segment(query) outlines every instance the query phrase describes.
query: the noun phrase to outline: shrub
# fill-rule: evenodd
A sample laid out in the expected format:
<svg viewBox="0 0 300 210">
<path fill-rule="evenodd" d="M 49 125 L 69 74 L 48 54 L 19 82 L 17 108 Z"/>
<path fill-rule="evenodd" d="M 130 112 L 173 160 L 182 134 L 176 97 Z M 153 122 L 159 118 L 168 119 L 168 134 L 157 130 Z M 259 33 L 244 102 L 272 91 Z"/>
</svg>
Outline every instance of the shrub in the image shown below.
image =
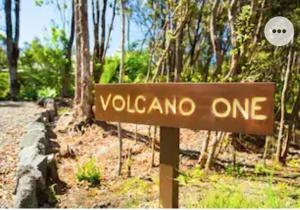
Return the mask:
<svg viewBox="0 0 300 210">
<path fill-rule="evenodd" d="M 235 166 L 231 164 L 230 164 L 226 166 L 225 167 L 225 174 L 231 176 L 235 176 L 239 177 L 243 175 L 244 173 L 244 171 L 241 165 L 238 164 Z"/>
<path fill-rule="evenodd" d="M 86 181 L 92 184 L 99 184 L 101 175 L 100 171 L 97 166 L 96 163 L 96 159 L 94 158 L 92 158 L 81 166 L 78 166 L 78 171 L 76 175 L 78 181 Z"/>
<path fill-rule="evenodd" d="M 9 77 L 7 72 L 0 72 L 0 99 L 2 99 L 6 97 L 8 95 L 9 91 L 9 80 L 8 82 Z"/>
<path fill-rule="evenodd" d="M 53 98 L 57 96 L 58 94 L 56 90 L 52 88 L 48 87 L 38 90 L 38 97 L 41 98 Z"/>
</svg>

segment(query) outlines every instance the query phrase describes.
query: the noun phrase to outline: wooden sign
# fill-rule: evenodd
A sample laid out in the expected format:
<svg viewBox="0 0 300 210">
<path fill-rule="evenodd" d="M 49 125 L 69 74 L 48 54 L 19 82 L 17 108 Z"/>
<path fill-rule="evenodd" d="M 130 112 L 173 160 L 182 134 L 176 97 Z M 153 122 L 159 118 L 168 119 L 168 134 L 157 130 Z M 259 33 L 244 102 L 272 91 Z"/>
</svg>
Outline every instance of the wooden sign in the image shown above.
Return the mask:
<svg viewBox="0 0 300 210">
<path fill-rule="evenodd" d="M 178 128 L 185 128 L 222 131 L 255 134 L 269 135 L 273 133 L 273 119 L 274 95 L 275 87 L 274 83 L 212 83 L 198 84 L 176 83 L 158 83 L 154 84 L 118 84 L 96 85 L 95 89 L 96 119 L 101 120 L 155 125 Z"/>
</svg>

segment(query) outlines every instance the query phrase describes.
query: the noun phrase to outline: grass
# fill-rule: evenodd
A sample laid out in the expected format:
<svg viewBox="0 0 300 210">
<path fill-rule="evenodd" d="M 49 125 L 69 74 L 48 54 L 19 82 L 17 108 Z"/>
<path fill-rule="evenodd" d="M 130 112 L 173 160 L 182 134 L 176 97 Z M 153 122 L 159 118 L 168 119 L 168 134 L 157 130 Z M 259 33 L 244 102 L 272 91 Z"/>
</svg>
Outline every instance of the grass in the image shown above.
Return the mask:
<svg viewBox="0 0 300 210">
<path fill-rule="evenodd" d="M 117 193 L 121 196 L 124 197 L 124 203 L 121 207 L 128 208 L 144 208 L 157 207 L 157 202 L 150 196 L 154 194 L 158 196 L 158 183 L 154 182 L 145 181 L 137 177 L 131 177 L 133 178 L 126 179 L 119 188 L 120 189 Z"/>
<path fill-rule="evenodd" d="M 182 189 L 185 191 L 181 200 L 181 207 L 194 208 L 295 208 L 299 208 L 300 200 L 300 189 L 283 183 L 273 184 L 273 173 L 267 170 L 268 175 L 264 181 L 255 181 L 250 179 L 239 179 L 235 170 L 228 169 L 231 173 L 225 173 L 225 175 L 216 174 L 208 176 L 203 182 L 203 179 L 193 179 L 191 175 L 187 178 L 180 180 L 188 180 L 184 185 L 187 189 Z M 198 183 L 198 187 L 191 190 L 191 185 L 185 184 L 188 183 Z M 263 171 L 260 167 L 260 171 L 266 172 L 265 167 Z M 199 169 L 195 169 L 199 174 Z M 190 175 L 194 172 L 189 171 Z"/>
<path fill-rule="evenodd" d="M 180 185 L 180 198 L 179 203 L 181 208 L 300 208 L 300 191 L 297 187 L 282 183 L 274 183 L 272 169 L 268 169 L 257 166 L 260 170 L 259 173 L 263 172 L 267 174 L 263 180 L 253 179 L 253 176 L 248 178 L 242 178 L 238 175 L 241 173 L 240 169 L 230 170 L 230 172 L 223 174 L 214 173 L 207 175 L 198 167 L 181 172 L 177 180 Z M 158 178 L 156 175 L 153 182 L 146 181 L 136 177 L 123 180 L 114 192 L 114 196 L 121 198 L 120 206 L 127 208 L 157 208 L 159 204 L 159 192 L 158 188 L 159 184 Z"/>
<path fill-rule="evenodd" d="M 96 160 L 95 158 L 91 158 L 89 161 L 85 162 L 82 166 L 78 166 L 78 170 L 76 174 L 78 181 L 86 181 L 93 185 L 99 184 L 101 176 L 100 170 L 99 169 L 96 164 Z"/>
</svg>

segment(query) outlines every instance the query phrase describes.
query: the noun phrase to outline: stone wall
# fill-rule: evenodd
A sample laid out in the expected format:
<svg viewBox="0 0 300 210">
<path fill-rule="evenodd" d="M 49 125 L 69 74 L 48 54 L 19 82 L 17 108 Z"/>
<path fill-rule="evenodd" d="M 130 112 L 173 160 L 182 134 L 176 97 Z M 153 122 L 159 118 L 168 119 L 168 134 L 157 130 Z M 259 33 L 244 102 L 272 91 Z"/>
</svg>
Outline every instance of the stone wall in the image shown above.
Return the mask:
<svg viewBox="0 0 300 210">
<path fill-rule="evenodd" d="M 52 117 L 53 111 L 49 109 L 37 116 L 35 120 L 28 125 L 26 129 L 26 133 L 22 137 L 20 141 L 20 149 L 17 176 L 17 180 L 15 192 L 14 208 L 35 208 L 42 207 L 48 200 L 48 190 L 47 186 L 48 174 L 48 167 L 52 158 L 53 160 L 53 155 L 50 154 L 49 145 L 49 137 L 47 127 L 48 123 L 53 120 Z"/>
</svg>

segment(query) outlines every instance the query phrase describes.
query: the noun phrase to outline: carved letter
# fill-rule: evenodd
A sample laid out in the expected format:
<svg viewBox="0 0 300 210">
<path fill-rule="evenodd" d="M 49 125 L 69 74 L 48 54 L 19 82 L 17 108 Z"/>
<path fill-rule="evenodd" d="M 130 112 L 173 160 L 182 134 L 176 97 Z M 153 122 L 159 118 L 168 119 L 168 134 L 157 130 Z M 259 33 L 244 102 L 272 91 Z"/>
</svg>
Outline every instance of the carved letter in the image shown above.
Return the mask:
<svg viewBox="0 0 300 210">
<path fill-rule="evenodd" d="M 135 113 L 135 110 L 131 108 L 130 107 L 130 95 L 127 95 L 127 112 L 131 113 Z"/>
<path fill-rule="evenodd" d="M 163 114 L 163 111 L 160 103 L 157 97 L 155 97 L 152 102 L 149 108 L 147 113 L 153 112 L 151 111 L 153 110 L 157 110 L 161 113 L 159 114 Z"/>
<path fill-rule="evenodd" d="M 111 98 L 111 94 L 109 94 L 105 102 L 103 98 L 101 94 L 100 96 L 100 100 L 102 105 L 102 107 L 105 112 L 107 108 L 110 100 Z"/>
<path fill-rule="evenodd" d="M 115 111 L 120 112 L 124 110 L 126 103 L 124 98 L 120 95 L 115 95 L 113 98 L 112 105 L 113 103 L 113 109 L 114 107 Z M 118 107 L 116 102 L 118 99 L 121 103 L 121 106 Z"/>
<path fill-rule="evenodd" d="M 144 114 L 146 109 L 144 108 L 146 107 L 140 108 L 139 108 L 138 104 L 140 100 L 143 100 L 145 103 L 146 99 L 143 95 L 138 95 L 135 100 L 135 108 L 137 112 L 137 113 L 142 114 Z"/>
<path fill-rule="evenodd" d="M 237 109 L 242 113 L 243 117 L 247 120 L 249 119 L 249 99 L 247 98 L 245 99 L 244 108 L 242 106 L 238 100 L 238 99 L 235 98 L 233 101 L 233 118 L 236 118 L 237 116 Z"/>
<path fill-rule="evenodd" d="M 185 116 L 189 116 L 193 114 L 195 110 L 195 106 L 196 108 L 194 101 L 192 99 L 188 98 L 184 98 L 180 100 L 179 105 L 179 111 L 181 115 Z M 183 108 L 184 103 L 186 103 L 190 105 L 190 109 L 188 111 L 184 111 Z"/>
<path fill-rule="evenodd" d="M 173 114 L 176 114 L 176 99 L 174 96 L 173 99 L 172 104 L 168 98 L 165 99 L 165 114 L 168 115 L 169 113 L 169 111 L 170 109 Z"/>
<path fill-rule="evenodd" d="M 231 109 L 231 108 L 230 104 L 228 100 L 224 98 L 217 98 L 215 99 L 214 100 L 212 106 L 212 111 L 213 113 L 216 117 L 225 118 L 229 116 Z M 226 105 L 226 111 L 222 113 L 221 113 L 218 111 L 217 111 L 216 107 L 218 103 L 222 103 Z"/>
<path fill-rule="evenodd" d="M 254 97 L 252 98 L 251 109 L 251 118 L 255 120 L 266 120 L 267 118 L 267 116 L 266 115 L 262 115 L 256 114 L 256 110 L 257 111 L 261 110 L 261 106 L 256 103 L 267 101 L 266 100 L 268 99 L 265 97 Z"/>
</svg>

